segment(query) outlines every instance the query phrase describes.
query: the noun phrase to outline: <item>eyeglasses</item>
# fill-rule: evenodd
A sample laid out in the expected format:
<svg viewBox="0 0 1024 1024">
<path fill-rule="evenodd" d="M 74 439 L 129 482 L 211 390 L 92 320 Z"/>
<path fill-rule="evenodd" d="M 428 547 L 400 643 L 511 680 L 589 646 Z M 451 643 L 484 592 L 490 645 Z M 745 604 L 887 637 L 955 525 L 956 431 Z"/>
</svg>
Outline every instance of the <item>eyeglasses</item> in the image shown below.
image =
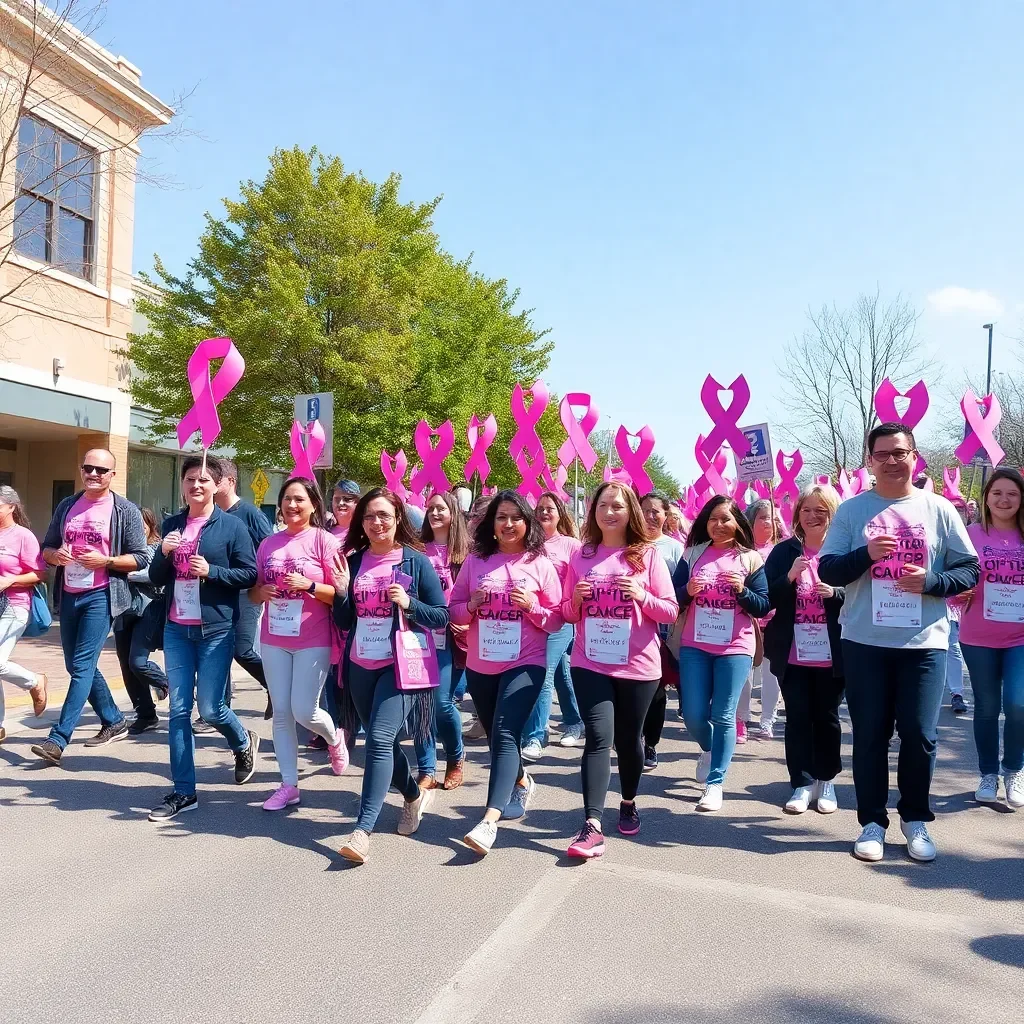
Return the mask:
<svg viewBox="0 0 1024 1024">
<path fill-rule="evenodd" d="M 368 514 L 364 515 L 363 520 L 364 523 L 370 523 L 379 522 L 384 525 L 389 525 L 395 521 L 395 517 L 393 515 L 386 513 L 377 513 L 375 514 Z"/>
<path fill-rule="evenodd" d="M 112 471 L 113 467 L 105 467 L 88 464 L 83 464 L 80 469 L 84 475 L 92 475 L 103 476 Z"/>
<path fill-rule="evenodd" d="M 889 462 L 898 463 L 904 463 L 914 451 L 910 450 L 895 449 L 890 451 L 876 452 L 871 452 L 871 457 L 880 463 L 884 464 Z"/>
</svg>

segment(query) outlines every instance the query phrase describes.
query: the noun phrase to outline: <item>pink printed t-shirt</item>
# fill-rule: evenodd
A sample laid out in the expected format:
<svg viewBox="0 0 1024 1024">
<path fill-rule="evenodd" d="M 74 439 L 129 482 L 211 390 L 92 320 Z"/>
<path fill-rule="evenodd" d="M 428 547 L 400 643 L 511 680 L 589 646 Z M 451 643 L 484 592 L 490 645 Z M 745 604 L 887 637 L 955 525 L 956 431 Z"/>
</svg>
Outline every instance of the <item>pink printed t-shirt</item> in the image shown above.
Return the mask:
<svg viewBox="0 0 1024 1024">
<path fill-rule="evenodd" d="M 297 572 L 313 582 L 333 584 L 333 557 L 340 548 L 340 542 L 325 531 L 315 527 L 308 527 L 297 534 L 284 531 L 270 536 L 262 541 L 257 553 L 258 583 L 278 585 L 278 597 L 267 602 L 262 619 L 260 643 L 287 649 L 332 648 L 331 608 L 310 593 L 287 590 L 280 581 L 290 573 Z"/>
<path fill-rule="evenodd" d="M 724 573 L 738 573 L 745 578 L 748 574 L 738 551 L 734 547 L 719 551 L 710 546 L 698 559 L 691 572 L 691 578 L 698 578 L 712 585 L 693 598 L 686 616 L 681 642 L 682 646 L 694 647 L 715 655 L 745 654 L 753 657 L 756 646 L 753 621 L 747 612 L 738 604 L 735 592 L 724 579 Z"/>
<path fill-rule="evenodd" d="M 330 531 L 331 535 L 339 541 L 340 545 L 344 546 L 348 536 L 349 528 L 337 525 L 334 525 Z"/>
<path fill-rule="evenodd" d="M 768 557 L 775 545 L 770 542 L 755 549 L 760 556 L 765 563 Z M 775 610 L 771 609 L 766 616 L 758 620 L 762 627 L 766 626 L 769 621 L 774 617 Z"/>
<path fill-rule="evenodd" d="M 188 517 L 186 522 L 179 545 L 172 553 L 172 562 L 174 569 L 174 584 L 168 619 L 180 625 L 198 625 L 202 623 L 199 590 L 201 585 L 199 579 L 192 575 L 188 560 L 198 553 L 199 535 L 209 517 Z"/>
<path fill-rule="evenodd" d="M 572 558 L 581 548 L 581 543 L 578 539 L 560 534 L 556 534 L 544 542 L 545 553 L 554 567 L 560 582 L 564 585 L 569 565 Z"/>
<path fill-rule="evenodd" d="M 973 646 L 1003 649 L 1024 645 L 1024 542 L 1016 531 L 1002 531 L 991 528 L 986 532 L 981 523 L 970 525 L 967 531 L 976 548 L 980 563 L 980 577 L 969 604 L 961 613 L 960 642 Z"/>
<path fill-rule="evenodd" d="M 449 603 L 454 581 L 453 576 L 449 562 L 448 547 L 434 542 L 425 543 L 424 550 L 439 579 L 446 603 Z"/>
<path fill-rule="evenodd" d="M 64 543 L 75 557 L 91 550 L 109 558 L 113 495 L 109 494 L 96 501 L 89 501 L 84 493 L 72 507 L 64 523 Z M 108 587 L 109 577 L 106 567 L 90 571 L 76 562 L 64 567 L 63 588 L 74 594 Z"/>
<path fill-rule="evenodd" d="M 559 608 L 562 591 L 555 568 L 545 555 L 503 554 L 499 552 L 486 558 L 471 554 L 463 565 L 452 592 L 450 603 L 451 621 L 457 625 L 469 625 L 467 666 L 477 672 L 494 675 L 522 665 L 545 666 L 547 635 L 563 625 Z M 510 592 L 518 586 L 534 598 L 533 608 L 528 613 L 511 603 Z M 471 613 L 468 607 L 469 599 L 476 590 L 486 590 L 488 599 Z"/>
<path fill-rule="evenodd" d="M 652 545 L 643 552 L 643 570 L 639 574 L 627 564 L 624 550 L 599 545 L 593 553 L 582 548 L 571 558 L 563 588 L 562 614 L 566 620 L 580 623 L 571 658 L 571 666 L 618 678 L 640 681 L 660 680 L 662 672 L 660 649 L 659 625 L 671 625 L 678 614 L 678 604 L 665 560 Z M 644 600 L 638 602 L 624 595 L 617 580 L 624 576 L 637 577 L 645 592 Z M 573 597 L 576 585 L 581 579 L 590 582 L 593 592 L 578 611 L 574 606 Z"/>
<path fill-rule="evenodd" d="M 43 574 L 47 571 L 47 566 L 41 555 L 39 542 L 28 528 L 15 524 L 0 531 L 0 578 L 23 575 L 32 572 Z M 4 591 L 12 608 L 30 609 L 33 585 L 9 587 Z"/>
<path fill-rule="evenodd" d="M 796 582 L 796 605 L 794 619 L 794 637 L 788 660 L 789 665 L 817 668 L 830 668 L 832 664 L 823 597 L 815 591 L 820 579 L 818 573 L 818 552 L 805 548 L 802 553 L 810 563 L 801 573 Z"/>
<path fill-rule="evenodd" d="M 359 573 L 352 585 L 357 620 L 351 636 L 350 657 L 353 662 L 363 668 L 370 670 L 383 668 L 393 663 L 391 640 L 395 607 L 386 591 L 393 581 L 395 567 L 401 564 L 404 551 L 399 547 L 382 556 L 374 555 L 367 549 L 363 554 Z"/>
</svg>

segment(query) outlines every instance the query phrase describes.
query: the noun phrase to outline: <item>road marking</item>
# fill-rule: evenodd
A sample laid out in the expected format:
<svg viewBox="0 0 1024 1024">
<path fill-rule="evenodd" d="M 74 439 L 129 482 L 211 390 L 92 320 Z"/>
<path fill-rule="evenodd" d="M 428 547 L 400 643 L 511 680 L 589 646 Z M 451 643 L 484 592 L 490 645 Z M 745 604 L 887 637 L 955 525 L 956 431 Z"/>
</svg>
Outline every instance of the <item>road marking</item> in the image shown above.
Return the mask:
<svg viewBox="0 0 1024 1024">
<path fill-rule="evenodd" d="M 444 985 L 413 1024 L 449 1024 L 458 1021 L 468 1024 L 481 1012 L 491 994 L 515 967 L 520 957 L 531 942 L 539 936 L 587 872 L 566 870 L 564 866 L 548 868 L 529 892 L 463 965 Z"/>
</svg>

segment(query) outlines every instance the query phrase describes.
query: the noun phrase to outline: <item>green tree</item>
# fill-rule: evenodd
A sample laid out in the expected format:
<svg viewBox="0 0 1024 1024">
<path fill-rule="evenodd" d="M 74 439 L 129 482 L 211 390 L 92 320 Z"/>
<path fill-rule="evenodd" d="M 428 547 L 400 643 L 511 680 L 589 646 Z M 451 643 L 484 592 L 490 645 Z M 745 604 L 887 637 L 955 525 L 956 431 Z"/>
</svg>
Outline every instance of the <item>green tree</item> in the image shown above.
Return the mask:
<svg viewBox="0 0 1024 1024">
<path fill-rule="evenodd" d="M 421 204 L 400 202 L 398 174 L 379 184 L 345 170 L 340 159 L 297 148 L 274 152 L 265 181 L 242 184 L 240 200 L 224 200 L 225 219 L 209 216 L 185 277 L 175 277 L 155 258 L 156 298 L 139 297 L 137 309 L 149 322 L 145 333 L 130 335 L 127 353 L 137 370 L 132 386 L 133 400 L 158 412 L 153 435 L 167 434 L 193 403 L 184 370 L 195 343 L 209 336 L 229 335 L 247 362 L 244 378 L 220 406 L 223 443 L 233 445 L 241 460 L 255 464 L 290 464 L 288 439 L 295 393 L 335 393 L 334 470 L 368 483 L 380 480 L 379 451 L 403 448 L 414 464 L 413 428 L 424 417 L 435 427 L 450 416 L 456 428 L 457 448 L 444 467 L 454 482 L 468 454 L 464 427 L 471 414 L 495 412 L 501 429 L 489 453 L 493 483 L 512 484 L 518 477 L 506 450 L 515 428 L 508 409 L 514 382 L 530 383 L 544 372 L 553 344 L 533 325 L 532 310 L 516 310 L 520 294 L 504 280 L 489 280 L 441 249 L 431 221 L 440 199 Z M 555 401 L 538 431 L 551 454 L 562 441 Z"/>
</svg>

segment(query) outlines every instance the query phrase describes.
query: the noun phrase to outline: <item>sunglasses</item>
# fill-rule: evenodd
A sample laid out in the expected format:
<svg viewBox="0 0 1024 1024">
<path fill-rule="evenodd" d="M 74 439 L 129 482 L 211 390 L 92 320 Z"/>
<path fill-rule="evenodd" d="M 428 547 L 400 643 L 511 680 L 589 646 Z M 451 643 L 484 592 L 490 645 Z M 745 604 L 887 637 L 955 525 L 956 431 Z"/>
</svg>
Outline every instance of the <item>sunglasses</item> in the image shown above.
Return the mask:
<svg viewBox="0 0 1024 1024">
<path fill-rule="evenodd" d="M 83 464 L 80 469 L 84 475 L 92 475 L 103 476 L 113 471 L 113 467 L 105 467 L 88 464 Z"/>
</svg>

